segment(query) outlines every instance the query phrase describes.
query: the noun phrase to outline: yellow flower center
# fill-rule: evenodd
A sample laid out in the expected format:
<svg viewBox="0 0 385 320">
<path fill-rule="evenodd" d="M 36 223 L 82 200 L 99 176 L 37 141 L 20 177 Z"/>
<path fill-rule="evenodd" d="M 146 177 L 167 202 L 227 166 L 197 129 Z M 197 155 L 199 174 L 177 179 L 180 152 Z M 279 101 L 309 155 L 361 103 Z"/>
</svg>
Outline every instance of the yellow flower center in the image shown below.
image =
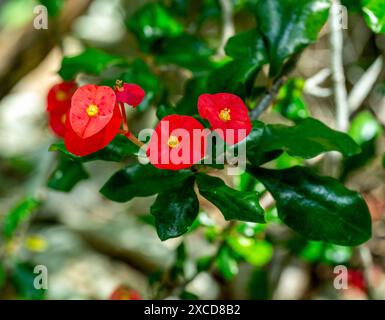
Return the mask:
<svg viewBox="0 0 385 320">
<path fill-rule="evenodd" d="M 231 119 L 230 110 L 227 108 L 225 108 L 221 110 L 219 114 L 219 119 L 225 122 L 230 121 Z"/>
<path fill-rule="evenodd" d="M 56 99 L 59 101 L 63 101 L 67 99 L 67 93 L 61 90 L 60 90 L 56 92 Z"/>
<path fill-rule="evenodd" d="M 174 148 L 178 146 L 179 145 L 179 141 L 178 137 L 174 136 L 171 135 L 168 140 L 168 145 L 170 148 Z"/>
<path fill-rule="evenodd" d="M 88 116 L 91 117 L 96 116 L 98 114 L 99 110 L 97 106 L 93 104 L 92 104 L 88 106 L 86 110 Z"/>
</svg>

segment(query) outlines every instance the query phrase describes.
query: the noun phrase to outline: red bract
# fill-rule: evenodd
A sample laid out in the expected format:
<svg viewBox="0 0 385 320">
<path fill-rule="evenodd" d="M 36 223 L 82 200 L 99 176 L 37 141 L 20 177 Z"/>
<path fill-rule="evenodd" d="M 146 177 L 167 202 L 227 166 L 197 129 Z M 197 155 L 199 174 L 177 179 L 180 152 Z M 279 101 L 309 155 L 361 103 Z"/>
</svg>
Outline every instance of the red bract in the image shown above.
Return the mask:
<svg viewBox="0 0 385 320">
<path fill-rule="evenodd" d="M 108 86 L 84 85 L 73 94 L 71 108 L 69 114 L 69 118 L 73 131 L 80 137 L 84 139 L 92 136 L 99 132 L 111 121 L 116 103 L 116 97 L 114 91 Z"/>
<path fill-rule="evenodd" d="M 116 84 L 115 90 L 118 104 L 119 103 L 125 103 L 133 107 L 137 107 L 143 100 L 145 96 L 145 92 L 144 91 L 139 85 L 135 84 L 128 84 L 126 83 L 122 85 L 122 81 L 117 81 L 117 86 Z"/>
<path fill-rule="evenodd" d="M 157 126 L 150 140 L 147 151 L 147 155 L 154 166 L 160 169 L 178 170 L 190 167 L 202 159 L 205 154 L 207 133 L 202 124 L 192 117 L 188 116 L 174 115 L 169 115 L 162 119 Z"/>
<path fill-rule="evenodd" d="M 66 114 L 71 106 L 71 99 L 73 94 L 77 88 L 76 83 L 72 82 L 63 82 L 53 86 L 50 90 L 47 96 L 47 109 L 49 121 L 49 125 L 51 129 L 56 135 L 60 137 L 64 137 L 65 133 L 65 126 Z"/>
<path fill-rule="evenodd" d="M 85 156 L 89 154 L 93 153 L 107 146 L 115 137 L 119 132 L 122 120 L 121 114 L 118 108 L 116 107 L 113 112 L 113 116 L 108 124 L 100 131 L 96 134 L 90 137 L 84 139 L 79 137 L 75 131 L 72 128 L 70 123 L 67 119 L 67 130 L 65 136 L 64 142 L 68 151 L 78 156 Z"/>
<path fill-rule="evenodd" d="M 47 96 L 47 112 L 55 111 L 59 111 L 68 110 L 71 104 L 71 99 L 73 95 L 77 88 L 76 82 L 62 82 L 53 86 L 50 90 Z"/>
<path fill-rule="evenodd" d="M 348 281 L 349 285 L 357 288 L 365 292 L 367 290 L 363 273 L 359 270 L 349 269 L 348 272 Z"/>
<path fill-rule="evenodd" d="M 108 145 L 119 132 L 122 121 L 122 117 L 119 109 L 116 105 L 116 97 L 114 92 L 111 88 L 107 87 L 92 85 L 85 85 L 77 90 L 73 96 L 72 103 L 66 125 L 66 132 L 64 141 L 68 151 L 78 156 L 85 156 L 101 149 Z"/>
<path fill-rule="evenodd" d="M 140 294 L 136 291 L 130 288 L 122 285 L 117 288 L 114 291 L 110 296 L 109 300 L 141 300 L 141 298 Z"/>
<path fill-rule="evenodd" d="M 213 130 L 218 133 L 221 138 L 225 140 L 229 144 L 235 144 L 244 139 L 251 131 L 252 127 L 247 108 L 241 98 L 235 95 L 226 93 L 220 93 L 216 94 L 204 94 L 199 97 L 198 104 L 198 110 L 201 117 L 208 120 Z"/>
</svg>

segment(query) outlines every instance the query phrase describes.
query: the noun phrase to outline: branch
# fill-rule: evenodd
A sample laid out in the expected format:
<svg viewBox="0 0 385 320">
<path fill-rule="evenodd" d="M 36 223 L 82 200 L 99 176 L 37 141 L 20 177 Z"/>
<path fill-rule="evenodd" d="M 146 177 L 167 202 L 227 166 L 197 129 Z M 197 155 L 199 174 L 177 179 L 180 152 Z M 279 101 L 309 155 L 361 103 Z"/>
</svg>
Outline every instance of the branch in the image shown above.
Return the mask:
<svg viewBox="0 0 385 320">
<path fill-rule="evenodd" d="M 306 80 L 304 88 L 304 92 L 309 95 L 316 96 L 314 97 L 326 98 L 332 95 L 332 90 L 328 88 L 326 88 L 320 87 L 320 84 L 326 80 L 331 74 L 331 70 L 327 68 L 324 68 L 310 78 Z"/>
<path fill-rule="evenodd" d="M 339 17 L 339 9 L 341 5 L 339 0 L 333 0 L 330 13 L 330 24 L 331 30 L 330 34 L 331 54 L 331 64 L 334 83 L 334 88 L 335 100 L 337 115 L 337 129 L 344 132 L 348 129 L 349 117 L 349 108 L 346 88 L 343 61 L 343 33 Z"/>
<path fill-rule="evenodd" d="M 383 68 L 383 59 L 380 55 L 371 66 L 367 70 L 357 82 L 354 86 L 349 95 L 348 100 L 349 108 L 351 113 L 355 112 L 362 104 L 372 89 L 380 74 Z"/>
<path fill-rule="evenodd" d="M 253 120 L 257 119 L 271 104 L 274 100 L 283 84 L 285 83 L 285 78 L 281 77 L 273 84 L 270 91 L 266 93 L 264 97 L 260 100 L 259 104 L 250 112 L 250 118 Z"/>
<path fill-rule="evenodd" d="M 235 34 L 235 30 L 233 20 L 233 6 L 231 0 L 219 0 L 222 11 L 222 18 L 223 22 L 222 29 L 222 33 L 220 45 L 218 49 L 218 53 L 216 53 L 220 56 L 224 56 L 225 55 L 225 51 L 224 49 L 229 38 L 233 36 Z"/>
<path fill-rule="evenodd" d="M 69 31 L 74 20 L 85 12 L 92 1 L 90 0 L 68 0 L 66 5 L 57 21 L 50 21 L 49 30 L 34 30 L 32 22 L 23 29 L 12 34 L 6 33 L 1 35 L 0 42 L 2 49 L 0 53 L 0 100 L 9 93 L 16 84 L 27 74 L 38 66 L 55 46 L 58 45 L 57 36 L 58 32 L 65 33 Z"/>
</svg>

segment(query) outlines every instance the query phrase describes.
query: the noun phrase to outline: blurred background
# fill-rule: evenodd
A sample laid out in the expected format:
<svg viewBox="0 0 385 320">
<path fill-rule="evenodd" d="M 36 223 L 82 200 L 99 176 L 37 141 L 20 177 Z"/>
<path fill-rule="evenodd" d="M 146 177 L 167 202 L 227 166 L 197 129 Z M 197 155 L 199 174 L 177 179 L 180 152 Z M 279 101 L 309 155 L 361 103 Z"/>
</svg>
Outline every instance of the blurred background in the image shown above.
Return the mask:
<svg viewBox="0 0 385 320">
<path fill-rule="evenodd" d="M 165 24 L 181 23 L 188 33 L 198 36 L 204 43 L 185 47 L 186 53 L 190 50 L 213 56 L 221 53 L 223 19 L 221 2 L 216 0 L 168 0 L 160 1 L 130 0 L 88 0 L 46 1 L 51 14 L 47 31 L 33 28 L 34 8 L 41 3 L 35 0 L 0 0 L 0 223 L 3 234 L 0 238 L 0 299 L 109 299 L 137 293 L 141 298 L 174 297 L 178 286 L 178 275 L 172 283 L 164 282 L 164 276 L 182 268 L 187 280 L 206 256 L 215 255 L 214 237 L 226 224 L 218 210 L 202 199 L 203 206 L 195 230 L 184 237 L 161 242 L 157 236 L 149 210 L 154 198 L 137 198 L 125 204 L 116 204 L 103 198 L 97 190 L 121 165 L 96 161 L 84 165 L 91 177 L 80 182 L 68 193 L 51 190 L 45 186 L 57 163 L 57 154 L 47 150 L 56 139 L 47 127 L 46 98 L 48 90 L 62 79 L 58 75 L 63 56 L 75 55 L 90 47 L 137 62 L 133 74 L 146 77 L 147 103 L 129 115 L 132 129 L 155 126 L 156 120 L 156 106 L 166 91 L 170 101 L 177 102 L 184 94 L 184 85 L 203 63 L 190 67 L 191 62 L 179 56 L 179 65 L 168 63 L 177 52 L 170 52 L 160 66 L 154 63 L 154 57 L 144 52 L 135 30 L 143 25 L 136 13 L 149 2 L 156 2 L 166 9 L 153 19 L 164 19 Z M 355 168 L 344 179 L 348 186 L 363 193 L 371 211 L 373 222 L 373 238 L 360 249 L 306 241 L 279 222 L 271 199 L 265 198 L 263 204 L 268 210 L 269 222 L 267 226 L 241 222 L 235 226 L 240 237 L 234 242 L 243 256 L 234 261 L 223 253 L 213 270 L 201 272 L 183 287 L 185 297 L 207 299 L 385 299 L 385 277 L 384 170 L 382 157 L 385 147 L 383 132 L 385 121 L 385 74 L 382 60 L 385 50 L 385 36 L 373 34 L 353 5 L 349 6 L 348 28 L 344 32 L 344 63 L 347 87 L 350 92 L 370 69 L 368 91 L 351 115 L 352 126 L 349 132 L 355 140 L 365 145 L 366 154 L 351 165 Z M 263 115 L 263 121 L 274 123 L 288 123 L 287 114 L 311 115 L 336 129 L 334 99 L 331 91 L 329 29 L 327 24 L 322 30 L 317 43 L 307 48 L 301 56 L 293 73 L 295 80 L 279 96 L 279 103 Z M 250 8 L 257 0 L 232 0 L 232 33 L 252 28 L 256 23 Z M 7 238 L 7 216 L 23 205 L 35 207 L 34 203 L 24 202 L 29 197 L 37 197 L 42 200 L 11 236 Z M 48 268 L 48 290 L 33 290 L 34 268 L 38 264 Z M 333 271 L 336 265 L 345 265 L 349 271 L 349 289 L 336 290 L 333 284 L 336 275 Z M 298 164 L 301 160 L 283 154 L 272 166 L 282 168 Z M 257 241 L 242 251 L 242 237 L 251 237 Z M 144 37 L 161 32 L 149 25 L 143 32 Z M 95 82 L 95 78 L 83 75 L 76 78 L 79 83 Z M 243 176 L 227 182 L 235 186 L 245 182 Z M 263 74 L 256 80 L 263 84 L 265 79 Z M 167 288 L 158 295 L 161 286 Z"/>
</svg>

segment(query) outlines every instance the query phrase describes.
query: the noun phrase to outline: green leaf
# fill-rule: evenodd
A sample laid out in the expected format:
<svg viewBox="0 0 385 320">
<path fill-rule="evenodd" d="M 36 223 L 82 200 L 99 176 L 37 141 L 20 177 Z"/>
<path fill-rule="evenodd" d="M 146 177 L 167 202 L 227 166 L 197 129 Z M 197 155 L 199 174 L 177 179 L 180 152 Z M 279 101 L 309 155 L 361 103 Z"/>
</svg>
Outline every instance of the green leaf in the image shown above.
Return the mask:
<svg viewBox="0 0 385 320">
<path fill-rule="evenodd" d="M 186 83 L 183 97 L 180 99 L 176 105 L 175 111 L 174 113 L 186 115 L 190 115 L 192 116 L 198 114 L 197 105 L 199 96 L 207 91 L 207 76 L 199 76 L 188 80 Z"/>
<path fill-rule="evenodd" d="M 156 57 L 156 61 L 161 64 L 171 63 L 188 69 L 194 72 L 204 72 L 213 68 L 214 64 L 210 61 L 210 57 L 214 52 L 214 50 L 210 49 L 202 40 L 194 36 L 187 34 L 182 35 L 165 40 L 160 49 L 160 51 Z"/>
<path fill-rule="evenodd" d="M 74 155 L 67 150 L 63 141 L 60 141 L 50 146 L 49 151 L 58 151 L 68 156 L 72 159 L 82 163 L 89 162 L 99 160 L 105 161 L 120 162 L 129 156 L 135 155 L 139 152 L 139 147 L 132 142 L 123 135 L 117 135 L 111 143 L 103 149 L 84 157 L 79 157 Z"/>
<path fill-rule="evenodd" d="M 36 199 L 32 197 L 28 197 L 23 199 L 12 209 L 8 213 L 4 218 L 3 229 L 3 233 L 6 238 L 10 239 L 20 224 L 26 220 L 31 214 L 39 208 L 40 202 Z"/>
<path fill-rule="evenodd" d="M 6 282 L 6 279 L 7 275 L 6 270 L 3 264 L 2 263 L 1 261 L 0 263 L 0 293 L 1 291 L 1 290 L 4 286 Z"/>
<path fill-rule="evenodd" d="M 180 171 L 162 170 L 158 169 L 151 165 L 146 165 L 136 164 L 127 167 L 119 171 L 112 176 L 102 188 L 100 191 L 104 196 L 111 200 L 118 202 L 125 202 L 130 200 L 135 197 L 144 197 L 152 195 L 172 189 L 177 184 L 183 181 L 193 174 L 191 170 L 178 170 Z"/>
<path fill-rule="evenodd" d="M 183 182 L 181 185 L 167 191 L 159 193 L 155 202 L 151 207 L 151 214 L 154 215 L 157 232 L 162 241 L 179 236 L 187 232 L 196 218 L 199 212 L 199 204 L 197 196 L 194 190 L 194 185 L 195 179 L 192 177 Z"/>
<path fill-rule="evenodd" d="M 239 220 L 243 221 L 264 223 L 264 212 L 259 203 L 259 198 L 257 193 L 253 191 L 249 192 L 237 191 L 227 186 L 220 178 L 209 176 L 205 174 L 197 174 L 197 182 L 200 194 L 215 205 L 222 213 L 226 220 Z"/>
<path fill-rule="evenodd" d="M 381 125 L 379 124 L 377 120 L 370 112 L 364 111 L 357 115 L 353 120 L 349 129 L 348 134 L 359 144 L 361 148 L 361 152 L 349 157 L 344 160 L 344 166 L 341 178 L 343 180 L 347 177 L 349 173 L 357 169 L 366 165 L 369 161 L 375 157 L 376 153 L 376 143 L 378 138 L 382 131 Z"/>
<path fill-rule="evenodd" d="M 286 59 L 299 52 L 308 45 L 316 41 L 319 32 L 328 19 L 331 0 L 270 0 L 268 1 L 258 1 L 256 8 L 256 13 L 259 30 L 265 38 L 268 45 L 268 55 L 270 59 L 270 76 L 274 77 L 278 75 Z"/>
<path fill-rule="evenodd" d="M 283 170 L 271 170 L 253 167 L 249 167 L 248 171 L 264 184 L 276 201 L 277 208 L 280 219 L 290 227 L 309 240 L 323 241 L 341 245 L 354 246 L 366 242 L 371 236 L 371 218 L 366 204 L 359 194 L 346 188 L 335 179 L 328 177 L 320 177 L 313 173 L 310 169 L 302 167 L 295 167 Z"/>
<path fill-rule="evenodd" d="M 360 148 L 349 136 L 341 132 L 336 131 L 328 127 L 318 120 L 311 118 L 306 118 L 294 126 L 278 125 L 267 125 L 262 129 L 263 124 L 260 122 L 253 123 L 253 130 L 247 139 L 247 154 L 249 161 L 256 165 L 261 163 L 260 159 L 265 154 L 277 150 L 287 151 L 288 155 L 301 157 L 305 159 L 310 159 L 322 153 L 332 151 L 337 151 L 341 153 L 345 156 L 350 156 L 359 152 Z"/>
<path fill-rule="evenodd" d="M 208 89 L 210 93 L 215 93 L 226 92 L 235 94 L 243 98 L 245 98 L 251 94 L 253 83 L 256 75 L 260 69 L 260 65 L 259 65 L 247 60 L 234 60 L 229 62 L 223 66 L 211 72 L 208 79 Z"/>
<path fill-rule="evenodd" d="M 48 187 L 55 190 L 60 191 L 67 192 L 71 191 L 76 184 L 82 180 L 88 179 L 89 177 L 88 173 L 85 170 L 82 164 L 67 157 L 67 158 L 62 157 L 57 167 L 51 175 L 48 181 Z"/>
<path fill-rule="evenodd" d="M 216 265 L 218 270 L 225 280 L 230 280 L 234 278 L 238 273 L 239 272 L 238 263 L 231 255 L 230 251 L 227 247 L 223 247 L 219 252 L 217 257 L 216 260 Z"/>
<path fill-rule="evenodd" d="M 17 292 L 18 297 L 22 299 L 31 300 L 40 300 L 44 299 L 45 294 L 45 290 L 39 289 L 34 288 L 34 281 L 37 275 L 34 272 L 34 267 L 29 264 L 23 263 L 21 264 L 17 264 L 12 272 L 11 279 L 14 286 Z"/>
<path fill-rule="evenodd" d="M 42 5 L 43 5 L 47 8 L 49 16 L 53 17 L 57 16 L 60 12 L 64 5 L 64 0 L 39 0 Z"/>
<path fill-rule="evenodd" d="M 366 22 L 372 30 L 376 33 L 385 33 L 385 2 L 382 0 L 362 0 L 361 2 L 363 14 Z"/>
<path fill-rule="evenodd" d="M 227 239 L 227 242 L 231 249 L 239 255 L 249 263 L 254 266 L 259 267 L 266 265 L 271 259 L 273 255 L 273 249 L 272 245 L 268 242 L 263 240 L 257 241 L 254 239 L 241 236 L 232 236 Z"/>
<path fill-rule="evenodd" d="M 183 26 L 167 12 L 166 8 L 159 4 L 155 3 L 148 3 L 142 7 L 129 18 L 126 23 L 128 29 L 134 33 L 142 50 L 147 52 L 155 50 L 158 46 L 156 45 L 160 39 L 170 37 L 179 36 L 183 31 Z"/>
<path fill-rule="evenodd" d="M 267 63 L 268 61 L 267 53 L 263 39 L 257 29 L 253 29 L 239 33 L 229 39 L 226 45 L 225 50 L 226 54 L 231 57 L 235 59 L 244 60 L 251 62 L 260 66 Z"/>
<path fill-rule="evenodd" d="M 354 117 L 349 129 L 348 133 L 358 145 L 362 145 L 364 143 L 372 140 L 377 138 L 381 134 L 382 130 L 381 126 L 376 118 L 368 111 L 363 111 Z"/>
<path fill-rule="evenodd" d="M 61 67 L 58 73 L 65 80 L 73 80 L 78 73 L 84 73 L 94 75 L 99 75 L 106 69 L 111 66 L 116 65 L 124 64 L 126 62 L 123 58 L 113 55 L 108 54 L 104 52 L 94 48 L 88 48 L 80 54 L 75 56 L 63 58 Z"/>
<path fill-rule="evenodd" d="M 279 113 L 286 118 L 295 122 L 302 119 L 309 117 L 309 112 L 307 107 L 303 101 L 302 96 L 304 84 L 304 80 L 299 78 L 293 78 L 288 80 L 284 86 L 280 90 L 273 108 L 275 111 Z"/>
</svg>

